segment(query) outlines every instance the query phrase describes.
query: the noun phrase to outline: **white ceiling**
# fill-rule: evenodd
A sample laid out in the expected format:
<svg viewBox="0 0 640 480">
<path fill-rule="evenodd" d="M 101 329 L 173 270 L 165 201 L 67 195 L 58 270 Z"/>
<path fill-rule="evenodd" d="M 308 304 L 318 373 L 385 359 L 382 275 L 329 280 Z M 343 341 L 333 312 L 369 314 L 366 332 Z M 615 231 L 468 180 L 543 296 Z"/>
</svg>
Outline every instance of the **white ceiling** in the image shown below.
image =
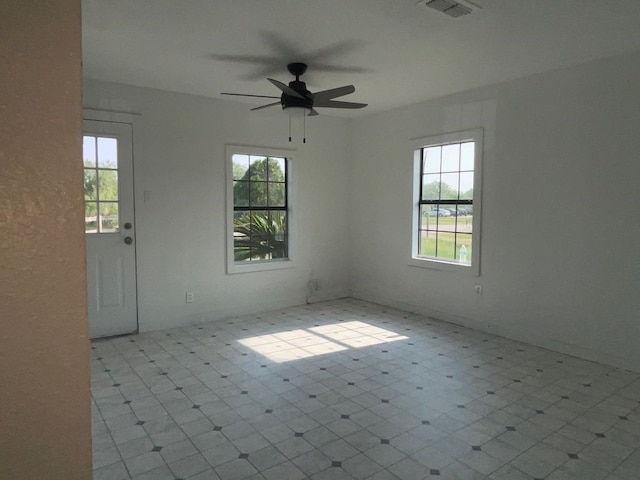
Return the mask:
<svg viewBox="0 0 640 480">
<path fill-rule="evenodd" d="M 490 84 L 640 49 L 640 0 L 474 0 L 482 8 L 467 16 L 455 19 L 409 0 L 83 0 L 83 63 L 85 77 L 248 103 L 246 108 L 270 102 L 264 99 L 240 99 L 219 95 L 222 91 L 279 96 L 279 91 L 262 77 L 268 76 L 288 83 L 292 78 L 286 70 L 286 63 L 300 61 L 309 63 L 309 71 L 302 77 L 310 91 L 317 91 L 354 83 L 356 92 L 339 100 L 369 103 L 364 110 L 322 109 L 319 113 L 338 116 L 355 116 L 376 112 Z M 268 62 L 248 63 L 228 60 L 227 56 L 268 58 Z"/>
</svg>

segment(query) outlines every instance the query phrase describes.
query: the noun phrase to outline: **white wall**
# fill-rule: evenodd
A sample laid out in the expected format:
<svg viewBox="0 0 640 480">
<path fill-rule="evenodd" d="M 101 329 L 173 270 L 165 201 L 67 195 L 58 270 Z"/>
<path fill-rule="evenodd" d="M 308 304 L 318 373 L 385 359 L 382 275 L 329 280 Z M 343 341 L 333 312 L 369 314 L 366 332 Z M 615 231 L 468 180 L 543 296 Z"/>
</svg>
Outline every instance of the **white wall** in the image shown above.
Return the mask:
<svg viewBox="0 0 640 480">
<path fill-rule="evenodd" d="M 640 125 L 640 53 L 636 53 L 489 87 L 367 117 L 355 123 L 353 143 L 351 231 L 352 283 L 354 296 L 415 311 L 588 358 L 640 370 Z M 412 191 L 412 156 L 410 139 L 475 127 L 484 127 L 483 218 L 480 278 L 408 266 L 411 245 Z M 483 284 L 483 296 L 476 296 L 474 284 Z"/>
<path fill-rule="evenodd" d="M 349 262 L 347 233 L 348 229 L 348 167 L 351 137 L 351 122 L 324 116 L 307 119 L 307 144 L 300 143 L 301 133 L 294 129 L 294 143 L 288 143 L 288 123 L 281 111 L 249 112 L 250 105 L 88 80 L 84 84 L 84 108 L 133 112 L 141 114 L 133 124 L 135 173 L 139 325 L 141 331 L 177 326 L 225 317 L 304 303 L 307 296 L 307 283 L 312 277 L 321 281 L 322 289 L 312 300 L 348 296 Z M 246 145 L 297 149 L 293 167 L 296 180 L 293 218 L 298 241 L 296 245 L 296 268 L 268 272 L 227 275 L 225 268 L 225 144 Z M 195 292 L 195 303 L 185 304 L 185 291 Z"/>
</svg>

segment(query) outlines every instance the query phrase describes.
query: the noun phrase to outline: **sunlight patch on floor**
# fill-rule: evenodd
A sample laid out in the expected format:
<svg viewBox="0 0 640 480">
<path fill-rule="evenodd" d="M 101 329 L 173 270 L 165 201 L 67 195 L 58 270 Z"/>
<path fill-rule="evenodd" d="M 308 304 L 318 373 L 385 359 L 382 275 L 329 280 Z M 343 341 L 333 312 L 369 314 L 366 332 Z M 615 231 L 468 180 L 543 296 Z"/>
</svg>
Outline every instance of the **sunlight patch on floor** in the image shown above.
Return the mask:
<svg viewBox="0 0 640 480">
<path fill-rule="evenodd" d="M 354 348 L 359 348 L 407 339 L 407 337 L 388 330 L 359 321 L 350 321 L 314 327 L 251 337 L 238 340 L 238 342 L 273 361 L 279 363 L 342 351 Z"/>
</svg>

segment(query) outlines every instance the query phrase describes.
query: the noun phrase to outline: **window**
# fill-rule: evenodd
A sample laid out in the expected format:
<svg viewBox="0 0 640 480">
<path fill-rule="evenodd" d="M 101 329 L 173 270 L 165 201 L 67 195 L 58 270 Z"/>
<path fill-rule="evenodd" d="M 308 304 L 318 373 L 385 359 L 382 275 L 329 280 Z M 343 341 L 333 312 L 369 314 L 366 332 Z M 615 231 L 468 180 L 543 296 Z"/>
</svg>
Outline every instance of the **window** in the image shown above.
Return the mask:
<svg viewBox="0 0 640 480">
<path fill-rule="evenodd" d="M 84 185 L 85 213 L 85 233 L 111 233 L 119 231 L 118 199 L 118 146 L 116 138 L 88 135 L 84 135 L 83 141 Z"/>
<path fill-rule="evenodd" d="M 247 147 L 228 147 L 228 165 L 229 169 L 228 182 L 228 272 L 233 273 L 280 268 L 291 267 L 290 256 L 290 193 L 289 189 L 290 175 L 291 152 L 268 149 L 259 149 Z"/>
<path fill-rule="evenodd" d="M 477 275 L 479 274 L 480 171 L 482 144 L 482 130 L 473 130 L 424 139 L 417 142 L 414 152 L 414 217 L 412 265 L 424 266 L 449 270 L 458 270 L 468 268 Z"/>
</svg>

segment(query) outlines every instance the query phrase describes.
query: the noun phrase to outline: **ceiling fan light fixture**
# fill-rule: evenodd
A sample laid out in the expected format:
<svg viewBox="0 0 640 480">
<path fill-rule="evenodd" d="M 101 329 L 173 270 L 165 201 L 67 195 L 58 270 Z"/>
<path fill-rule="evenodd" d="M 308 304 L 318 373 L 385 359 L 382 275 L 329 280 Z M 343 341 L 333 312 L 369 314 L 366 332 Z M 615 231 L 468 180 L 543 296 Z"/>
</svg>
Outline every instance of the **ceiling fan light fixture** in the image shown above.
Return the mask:
<svg viewBox="0 0 640 480">
<path fill-rule="evenodd" d="M 311 112 L 311 108 L 302 106 L 284 106 L 283 111 L 291 118 L 300 118 L 304 116 L 308 116 Z"/>
</svg>

